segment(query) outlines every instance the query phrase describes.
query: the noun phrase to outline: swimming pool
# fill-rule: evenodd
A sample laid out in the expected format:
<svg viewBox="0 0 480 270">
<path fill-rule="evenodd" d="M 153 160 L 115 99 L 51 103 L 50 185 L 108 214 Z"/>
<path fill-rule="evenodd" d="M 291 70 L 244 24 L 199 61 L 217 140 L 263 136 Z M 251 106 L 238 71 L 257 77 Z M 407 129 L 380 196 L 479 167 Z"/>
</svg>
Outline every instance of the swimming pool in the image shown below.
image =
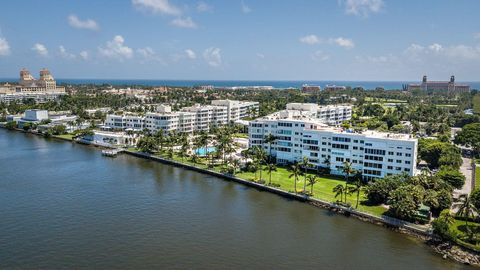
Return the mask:
<svg viewBox="0 0 480 270">
<path fill-rule="evenodd" d="M 215 152 L 216 151 L 216 147 L 208 147 L 206 148 L 199 148 L 195 150 L 195 153 L 200 156 L 204 156 L 208 154 L 209 153 Z"/>
</svg>

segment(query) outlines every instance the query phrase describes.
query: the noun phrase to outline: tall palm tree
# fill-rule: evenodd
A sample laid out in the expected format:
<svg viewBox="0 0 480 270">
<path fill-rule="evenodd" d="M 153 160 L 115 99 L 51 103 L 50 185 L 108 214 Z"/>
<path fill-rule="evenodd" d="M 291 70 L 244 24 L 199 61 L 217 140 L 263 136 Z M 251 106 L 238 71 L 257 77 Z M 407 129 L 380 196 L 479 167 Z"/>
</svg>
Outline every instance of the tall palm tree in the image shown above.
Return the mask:
<svg viewBox="0 0 480 270">
<path fill-rule="evenodd" d="M 304 169 L 304 183 L 303 192 L 307 191 L 306 190 L 307 176 L 307 174 L 308 168 L 311 167 L 311 163 L 310 165 L 308 158 L 307 157 L 303 157 L 303 159 L 301 163 L 301 165 Z"/>
<path fill-rule="evenodd" d="M 259 147 L 257 148 L 256 149 L 256 154 L 255 154 L 258 166 L 260 171 L 259 175 L 259 179 L 261 182 L 262 178 L 263 164 L 266 160 L 267 155 L 264 149 Z"/>
<path fill-rule="evenodd" d="M 298 178 L 302 173 L 300 165 L 296 162 L 292 165 L 291 170 L 292 172 L 290 176 L 288 177 L 290 178 L 294 177 L 294 187 L 295 193 L 297 193 L 297 189 L 296 185 L 298 180 Z"/>
<path fill-rule="evenodd" d="M 235 175 L 237 171 L 240 166 L 240 161 L 237 159 L 230 159 L 230 164 L 232 167 L 233 171 L 233 175 Z"/>
<path fill-rule="evenodd" d="M 317 175 L 314 174 L 310 174 L 312 175 L 307 176 L 308 184 L 309 185 L 311 189 L 310 191 L 310 195 L 313 196 L 313 188 L 315 183 L 317 183 L 317 177 L 318 179 Z"/>
<path fill-rule="evenodd" d="M 345 190 L 344 188 L 345 196 L 345 200 L 346 202 L 346 197 L 348 189 L 348 182 L 350 178 L 350 176 L 354 174 L 356 171 L 352 166 L 352 164 L 351 163 L 346 161 L 345 163 L 344 161 L 342 168 L 342 172 L 344 173 L 345 179 Z"/>
<path fill-rule="evenodd" d="M 264 142 L 267 143 L 268 143 L 269 147 L 269 161 L 271 164 L 272 154 L 272 147 L 271 147 L 274 142 L 275 142 L 277 138 L 272 134 L 270 133 L 264 137 Z"/>
<path fill-rule="evenodd" d="M 349 186 L 348 189 L 348 193 L 352 194 L 356 193 L 356 204 L 355 208 L 358 208 L 359 198 L 360 193 L 363 189 L 363 185 L 361 181 L 362 180 L 357 180 L 353 182 L 353 186 Z"/>
<path fill-rule="evenodd" d="M 268 165 L 267 163 L 267 168 L 269 175 L 269 185 L 271 185 L 272 173 L 273 171 L 277 171 L 277 168 L 275 164 L 271 163 L 269 163 Z"/>
<path fill-rule="evenodd" d="M 473 218 L 477 215 L 478 211 L 469 195 L 467 194 L 463 194 L 459 196 L 459 201 L 457 215 L 459 216 L 463 216 L 465 219 L 466 225 L 468 228 L 468 220 L 470 217 Z"/>
<path fill-rule="evenodd" d="M 163 148 L 165 141 L 164 131 L 160 129 L 161 130 L 158 130 L 155 134 L 155 138 L 157 143 L 160 147 L 160 152 L 163 152 Z"/>
<path fill-rule="evenodd" d="M 345 187 L 341 184 L 339 184 L 333 188 L 333 192 L 335 192 L 335 197 L 336 199 L 339 195 L 341 197 L 340 202 L 343 202 L 343 195 L 345 192 Z"/>
</svg>

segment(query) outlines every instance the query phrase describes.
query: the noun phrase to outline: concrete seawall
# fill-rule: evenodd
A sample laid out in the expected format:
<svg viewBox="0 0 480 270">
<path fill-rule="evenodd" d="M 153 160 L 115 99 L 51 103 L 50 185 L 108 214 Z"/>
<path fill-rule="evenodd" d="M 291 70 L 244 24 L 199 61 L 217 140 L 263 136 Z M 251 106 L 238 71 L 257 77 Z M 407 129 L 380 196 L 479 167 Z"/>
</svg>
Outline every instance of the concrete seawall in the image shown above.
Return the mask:
<svg viewBox="0 0 480 270">
<path fill-rule="evenodd" d="M 296 194 L 279 189 L 243 179 L 227 174 L 220 173 L 215 171 L 199 168 L 195 166 L 139 152 L 131 151 L 126 150 L 124 153 L 137 157 L 143 158 L 160 162 L 166 164 L 188 169 L 194 171 L 218 177 L 227 180 L 236 182 L 259 190 L 266 191 L 279 195 L 286 198 L 308 203 L 314 206 L 319 207 L 352 216 L 376 224 L 397 228 L 402 231 L 416 235 L 424 238 L 428 238 L 432 236 L 432 231 L 429 229 L 421 228 L 414 224 L 394 218 L 386 216 L 379 217 L 363 212 L 357 211 L 356 209 L 347 207 L 330 202 L 310 197 L 309 196 Z"/>
</svg>

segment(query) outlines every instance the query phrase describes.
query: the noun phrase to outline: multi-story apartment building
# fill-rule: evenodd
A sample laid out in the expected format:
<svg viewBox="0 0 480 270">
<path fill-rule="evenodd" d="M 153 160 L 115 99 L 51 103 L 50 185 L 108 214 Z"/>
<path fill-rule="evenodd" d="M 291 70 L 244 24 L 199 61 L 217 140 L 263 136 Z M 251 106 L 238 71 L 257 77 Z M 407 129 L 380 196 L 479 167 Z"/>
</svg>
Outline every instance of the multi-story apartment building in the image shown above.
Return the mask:
<svg viewBox="0 0 480 270">
<path fill-rule="evenodd" d="M 141 116 L 129 114 L 117 115 L 110 114 L 106 116 L 105 126 L 110 128 L 119 129 L 129 129 L 140 130 L 147 129 L 154 133 L 159 130 L 170 131 L 185 132 L 189 133 L 194 131 L 207 130 L 212 126 L 224 125 L 248 116 L 255 116 L 258 110 L 258 102 L 245 102 L 225 100 L 217 102 L 213 101 L 218 105 L 196 105 L 189 107 L 182 108 L 181 111 L 172 112 L 170 106 L 162 105 L 158 106 L 156 112 L 147 113 L 145 116 Z"/>
<path fill-rule="evenodd" d="M 286 111 L 300 111 L 302 115 L 306 115 L 313 118 L 319 119 L 320 121 L 329 125 L 340 125 L 343 121 L 350 120 L 352 115 L 352 105 L 334 105 L 320 106 L 316 104 L 310 103 L 288 103 L 286 107 Z"/>
<path fill-rule="evenodd" d="M 365 178 L 382 178 L 388 175 L 404 173 L 414 176 L 417 153 L 417 140 L 408 135 L 384 133 L 369 131 L 361 133 L 356 133 L 328 126 L 316 119 L 303 114 L 294 114 L 276 113 L 250 122 L 249 131 L 249 138 L 250 146 L 259 146 L 272 153 L 276 158 L 277 163 L 282 164 L 300 162 L 305 157 L 317 168 L 329 168 L 332 174 L 341 175 L 344 162 L 350 162 L 355 170 L 362 173 Z M 271 146 L 265 142 L 265 137 L 269 134 L 273 134 L 277 139 Z"/>
<path fill-rule="evenodd" d="M 103 124 L 107 127 L 115 129 L 131 129 L 139 131 L 143 130 L 145 127 L 145 118 L 146 117 L 132 114 L 121 114 L 123 115 L 108 114 L 106 117 L 105 124 Z"/>
<path fill-rule="evenodd" d="M 222 106 L 227 108 L 227 122 L 234 122 L 243 118 L 256 116 L 259 108 L 259 103 L 257 102 L 244 101 L 226 100 L 213 100 L 212 103 L 213 106 Z"/>
<path fill-rule="evenodd" d="M 228 123 L 228 115 L 227 117 L 228 109 L 224 106 L 214 106 L 210 105 L 204 106 L 198 104 L 190 107 L 186 107 L 181 109 L 182 112 L 189 112 L 195 114 L 194 127 L 193 127 L 195 131 L 204 130 L 209 130 L 210 126 L 215 126 L 224 125 Z"/>
</svg>

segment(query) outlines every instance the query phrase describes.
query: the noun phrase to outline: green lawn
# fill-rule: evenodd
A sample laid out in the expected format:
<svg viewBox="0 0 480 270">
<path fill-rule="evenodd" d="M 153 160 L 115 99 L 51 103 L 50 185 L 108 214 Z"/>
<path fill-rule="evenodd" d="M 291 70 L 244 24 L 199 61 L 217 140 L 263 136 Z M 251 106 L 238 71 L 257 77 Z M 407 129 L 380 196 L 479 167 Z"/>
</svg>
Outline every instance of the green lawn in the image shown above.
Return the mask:
<svg viewBox="0 0 480 270">
<path fill-rule="evenodd" d="M 335 198 L 335 193 L 331 190 L 337 185 L 340 184 L 344 185 L 346 183 L 343 179 L 332 176 L 319 176 L 318 180 L 313 189 L 313 197 L 319 199 L 330 202 L 334 202 L 341 197 Z M 280 189 L 292 192 L 294 191 L 294 178 L 289 178 L 291 172 L 285 168 L 279 167 L 276 171 L 272 172 L 272 183 L 276 184 L 280 184 Z M 368 206 L 361 203 L 367 201 L 362 191 L 360 194 L 360 202 L 358 208 L 359 210 L 379 216 L 383 214 L 386 210 L 384 207 L 378 206 Z M 237 177 L 248 180 L 253 180 L 255 176 L 255 173 L 247 172 L 241 172 L 236 175 Z M 347 195 L 347 201 L 354 207 L 356 203 L 356 194 Z M 300 176 L 297 183 L 297 191 L 302 191 L 304 184 L 304 177 Z M 262 177 L 268 184 L 269 178 L 268 171 L 264 170 L 262 173 Z M 310 186 L 307 185 L 307 190 L 310 191 Z M 259 172 L 257 172 L 257 180 L 259 176 Z"/>
<path fill-rule="evenodd" d="M 232 137 L 241 138 L 248 138 L 248 134 L 246 133 L 236 133 L 232 135 L 234 136 Z"/>
<path fill-rule="evenodd" d="M 460 239 L 457 239 L 457 242 L 461 245 L 463 245 L 472 248 L 476 250 L 480 250 L 480 244 L 477 243 L 477 245 L 471 243 L 465 242 L 468 241 L 467 236 L 467 228 L 464 220 L 461 220 L 455 219 L 455 223 L 451 225 L 451 228 L 458 234 Z M 476 234 L 480 233 L 480 223 L 468 222 L 469 226 L 469 229 L 473 231 Z"/>
<path fill-rule="evenodd" d="M 332 189 L 339 184 L 345 185 L 345 181 L 341 178 L 330 176 L 319 176 L 313 190 L 313 197 L 319 199 L 330 202 L 334 202 L 340 199 L 340 197 L 336 198 Z M 289 177 L 291 173 L 290 171 L 283 167 L 278 167 L 276 171 L 272 172 L 272 183 L 281 185 L 278 188 L 289 192 L 294 192 L 294 179 Z M 385 208 L 381 206 L 370 206 L 363 204 L 367 200 L 362 191 L 360 195 L 358 210 L 378 216 L 380 216 L 386 212 Z M 200 158 L 197 163 L 193 163 L 189 157 L 182 158 L 175 154 L 172 159 L 175 161 L 190 165 L 205 169 L 207 169 L 209 161 L 204 158 Z M 237 172 L 236 177 L 251 181 L 259 179 L 260 170 L 257 173 L 257 178 L 255 178 L 255 173 L 249 172 Z M 356 194 L 347 195 L 347 201 L 354 207 L 356 203 Z M 297 191 L 303 191 L 304 180 L 303 176 L 300 176 L 297 183 Z M 265 168 L 262 172 L 262 178 L 267 184 L 269 181 L 269 176 L 268 172 Z M 220 172 L 222 167 L 221 165 L 217 165 L 208 169 Z M 167 158 L 166 153 L 156 153 L 155 156 Z M 132 151 L 138 151 L 134 148 L 128 148 Z M 310 186 L 307 185 L 307 190 L 310 191 Z"/>
<path fill-rule="evenodd" d="M 69 140 L 73 140 L 73 135 L 71 134 L 65 134 L 61 135 L 54 135 L 53 137 L 65 139 Z"/>
</svg>

